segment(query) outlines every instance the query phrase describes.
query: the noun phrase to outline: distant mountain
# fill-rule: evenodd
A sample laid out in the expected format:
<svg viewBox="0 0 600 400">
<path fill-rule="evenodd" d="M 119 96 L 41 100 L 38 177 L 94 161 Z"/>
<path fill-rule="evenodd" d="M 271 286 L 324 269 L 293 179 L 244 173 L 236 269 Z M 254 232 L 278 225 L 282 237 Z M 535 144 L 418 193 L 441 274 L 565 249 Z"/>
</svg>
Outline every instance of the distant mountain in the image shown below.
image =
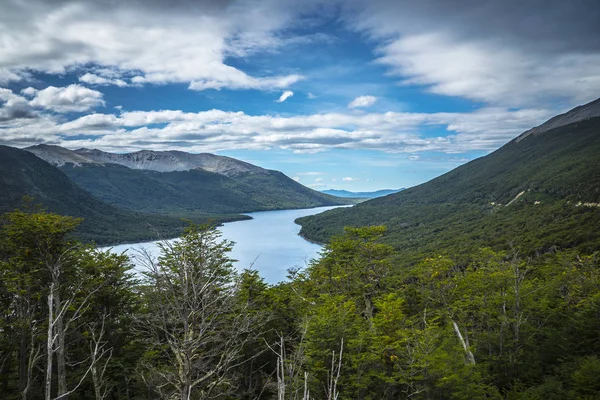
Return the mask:
<svg viewBox="0 0 600 400">
<path fill-rule="evenodd" d="M 345 190 L 341 190 L 331 189 L 323 190 L 322 192 L 330 195 L 345 198 L 375 198 L 385 196 L 391 194 L 396 193 L 405 189 L 404 187 L 399 189 L 385 189 L 369 192 L 353 192 Z"/>
<path fill-rule="evenodd" d="M 58 167 L 77 184 L 99 199 L 111 204 L 131 210 L 156 213 L 185 215 L 190 212 L 223 213 L 235 213 L 292 208 L 305 208 L 330 205 L 345 204 L 349 201 L 312 190 L 294 181 L 278 171 L 267 170 L 232 158 L 205 154 L 192 154 L 174 151 L 163 152 L 143 151 L 127 154 L 115 154 L 94 150 L 81 149 L 73 151 L 56 146 L 38 145 L 26 149 Z"/>
<path fill-rule="evenodd" d="M 74 183 L 60 170 L 27 151 L 0 145 L 0 213 L 9 212 L 21 206 L 23 196 L 34 196 L 34 202 L 42 204 L 49 211 L 85 219 L 78 230 L 78 236 L 85 240 L 94 240 L 100 244 L 157 239 L 156 231 L 168 237 L 178 235 L 187 224 L 179 218 L 138 213 L 122 210 L 98 200 Z M 208 215 L 201 217 L 197 214 L 194 219 L 198 222 L 233 220 L 240 217 Z"/>
<path fill-rule="evenodd" d="M 301 233 L 310 239 L 323 242 L 346 226 L 386 225 L 389 232 L 385 238 L 406 256 L 439 253 L 453 248 L 453 254 L 467 254 L 475 247 L 509 248 L 512 244 L 524 254 L 540 254 L 556 248 L 578 248 L 587 252 L 600 247 L 600 118 L 595 116 L 600 102 L 596 101 L 577 108 L 525 133 L 489 155 L 472 161 L 426 183 L 388 196 L 367 201 L 350 208 L 339 209 L 297 220 L 302 226 Z"/>
</svg>

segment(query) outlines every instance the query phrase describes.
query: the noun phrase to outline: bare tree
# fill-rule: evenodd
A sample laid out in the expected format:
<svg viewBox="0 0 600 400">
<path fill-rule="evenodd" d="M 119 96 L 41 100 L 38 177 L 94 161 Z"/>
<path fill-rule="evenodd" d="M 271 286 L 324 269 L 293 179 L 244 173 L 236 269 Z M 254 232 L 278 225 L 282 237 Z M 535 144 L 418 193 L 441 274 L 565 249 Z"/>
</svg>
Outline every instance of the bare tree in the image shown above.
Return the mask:
<svg viewBox="0 0 600 400">
<path fill-rule="evenodd" d="M 336 359 L 335 349 L 332 353 L 331 369 L 328 371 L 327 394 L 327 400 L 337 400 L 339 397 L 339 392 L 337 386 L 341 374 L 343 351 L 344 344 L 344 340 L 342 337 L 341 341 L 339 354 Z"/>
<path fill-rule="evenodd" d="M 45 265 L 51 276 L 47 300 L 48 311 L 47 324 L 46 362 L 45 395 L 46 400 L 52 400 L 52 387 L 53 359 L 56 358 L 58 387 L 56 400 L 65 399 L 79 388 L 95 364 L 92 359 L 87 369 L 73 389 L 67 389 L 66 358 L 66 337 L 72 325 L 78 321 L 90 307 L 90 300 L 94 294 L 100 290 L 107 282 L 99 284 L 92 288 L 87 288 L 82 295 L 85 278 L 81 277 L 75 282 L 68 282 L 64 279 L 66 264 L 75 260 L 70 259 L 76 247 L 70 247 L 56 257 L 49 254 L 45 259 Z M 67 299 L 62 299 L 61 293 L 68 287 L 70 294 Z"/>
<path fill-rule="evenodd" d="M 113 347 L 108 347 L 108 342 L 104 341 L 105 331 L 105 323 L 107 315 L 103 314 L 99 324 L 88 324 L 87 326 L 90 337 L 89 344 L 89 348 L 91 367 L 91 373 L 95 397 L 96 400 L 102 400 L 107 397 L 109 386 L 105 379 L 105 373 L 112 356 Z"/>
<path fill-rule="evenodd" d="M 277 390 L 278 400 L 310 400 L 310 392 L 308 386 L 308 379 L 309 375 L 307 371 L 302 371 L 303 364 L 305 360 L 303 343 L 306 330 L 307 324 L 304 325 L 295 351 L 291 352 L 286 348 L 285 339 L 283 335 L 279 334 L 279 342 L 273 346 L 266 343 L 270 350 L 277 355 L 276 373 L 277 377 Z M 299 397 L 301 393 L 303 397 Z"/>
</svg>

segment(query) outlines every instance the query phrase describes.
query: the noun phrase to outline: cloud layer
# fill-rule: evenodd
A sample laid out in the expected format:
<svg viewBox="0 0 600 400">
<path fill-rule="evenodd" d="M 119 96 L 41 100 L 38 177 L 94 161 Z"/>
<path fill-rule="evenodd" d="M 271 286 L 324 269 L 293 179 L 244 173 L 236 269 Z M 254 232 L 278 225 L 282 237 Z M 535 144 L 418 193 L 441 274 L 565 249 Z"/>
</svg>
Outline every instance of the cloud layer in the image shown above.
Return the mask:
<svg viewBox="0 0 600 400">
<path fill-rule="evenodd" d="M 347 25 L 379 42 L 378 62 L 389 67 L 390 73 L 397 76 L 399 84 L 425 86 L 431 93 L 462 97 L 491 104 L 515 107 L 537 105 L 560 99 L 571 105 L 587 102 L 597 98 L 600 92 L 600 40 L 600 8 L 595 0 L 551 1 L 523 1 L 517 0 L 495 1 L 457 1 L 437 0 L 418 2 L 407 0 L 390 1 L 376 0 L 366 2 L 358 1 L 345 2 L 345 20 Z"/>
<path fill-rule="evenodd" d="M 133 111 L 116 114 L 92 113 L 67 121 L 56 115 L 45 113 L 44 109 L 56 111 L 77 111 L 102 103 L 98 92 L 75 85 L 64 88 L 49 88 L 42 91 L 27 90 L 32 100 L 4 89 L 0 93 L 0 115 L 5 117 L 0 122 L 0 136 L 5 144 L 24 146 L 38 142 L 55 143 L 71 147 L 92 147 L 119 151 L 143 149 L 178 149 L 198 152 L 241 149 L 288 149 L 297 152 L 316 152 L 332 149 L 368 149 L 389 152 L 405 152 L 438 151 L 448 153 L 458 153 L 474 150 L 493 150 L 525 130 L 540 123 L 552 115 L 546 110 L 512 110 L 497 108 L 485 108 L 469 113 L 409 113 L 393 112 L 358 114 L 329 113 L 291 116 L 249 115 L 242 112 L 231 112 L 212 110 L 194 113 L 177 110 Z M 436 128 L 439 135 L 423 136 L 421 130 Z"/>
<path fill-rule="evenodd" d="M 26 1 L 7 0 L 0 18 L 0 82 L 26 79 L 32 72 L 61 73 L 81 69 L 80 81 L 90 84 L 99 85 L 159 84 L 185 82 L 194 90 L 217 89 L 223 88 L 268 90 L 288 87 L 302 78 L 299 74 L 264 76 L 251 76 L 240 70 L 225 63 L 227 55 L 245 55 L 256 51 L 273 50 L 284 44 L 275 33 L 289 22 L 294 9 L 280 7 L 276 1 L 253 2 L 249 1 L 177 1 L 173 2 L 156 0 L 145 2 L 130 0 L 115 2 L 107 0 L 86 0 L 75 2 L 64 0 L 47 1 L 37 0 Z M 113 71 L 111 77 L 102 74 L 102 70 Z"/>
</svg>

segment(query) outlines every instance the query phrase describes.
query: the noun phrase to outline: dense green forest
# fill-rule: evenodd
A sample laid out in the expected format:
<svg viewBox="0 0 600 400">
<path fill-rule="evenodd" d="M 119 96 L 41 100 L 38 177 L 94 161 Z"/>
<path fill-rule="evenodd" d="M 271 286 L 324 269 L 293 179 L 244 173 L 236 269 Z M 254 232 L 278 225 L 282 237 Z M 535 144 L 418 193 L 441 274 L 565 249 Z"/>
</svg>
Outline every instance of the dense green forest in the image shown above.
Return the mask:
<svg viewBox="0 0 600 400">
<path fill-rule="evenodd" d="M 312 190 L 294 181 L 278 171 L 268 171 L 264 174 L 245 173 L 230 177 L 199 169 L 184 171 L 161 172 L 148 170 L 137 170 L 114 164 L 99 165 L 95 164 L 84 164 L 80 166 L 69 164 L 60 168 L 71 180 L 97 198 L 110 204 L 133 211 L 168 214 L 181 214 L 196 210 L 200 210 L 205 213 L 226 214 L 281 209 L 304 208 L 348 204 L 352 202 Z"/>
<path fill-rule="evenodd" d="M 100 251 L 73 240 L 70 234 L 81 221 L 33 208 L 4 214 L 0 231 L 0 392 L 3 399 L 352 399 L 593 399 L 600 398 L 600 275 L 598 254 L 573 247 L 532 256 L 522 253 L 517 242 L 506 252 L 483 247 L 471 252 L 466 263 L 463 254 L 429 254 L 415 263 L 400 263 L 396 250 L 386 243 L 386 227 L 348 228 L 327 245 L 319 258 L 304 270 L 291 271 L 288 282 L 267 286 L 256 271 L 235 272 L 227 255 L 233 244 L 221 240 L 215 228 L 190 226 L 180 242 L 163 244 L 159 259 L 147 258 L 144 274 L 135 274 L 127 257 Z"/>
</svg>

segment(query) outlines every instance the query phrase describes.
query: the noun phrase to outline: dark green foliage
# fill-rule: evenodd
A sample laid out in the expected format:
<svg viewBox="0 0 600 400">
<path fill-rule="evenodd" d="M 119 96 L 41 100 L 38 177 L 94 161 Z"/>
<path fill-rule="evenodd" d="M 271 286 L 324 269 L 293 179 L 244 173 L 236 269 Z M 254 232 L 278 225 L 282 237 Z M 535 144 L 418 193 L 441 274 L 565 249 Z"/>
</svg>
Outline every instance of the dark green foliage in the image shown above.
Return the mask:
<svg viewBox="0 0 600 400">
<path fill-rule="evenodd" d="M 489 246 L 500 249 L 508 249 L 511 243 L 518 244 L 521 251 L 530 254 L 542 253 L 558 248 L 577 248 L 587 252 L 600 244 L 600 174 L 600 117 L 549 131 L 537 136 L 530 136 L 519 142 L 513 141 L 491 154 L 466 164 L 429 182 L 392 195 L 358 204 L 351 209 L 337 209 L 315 216 L 301 218 L 297 221 L 303 226 L 301 234 L 313 240 L 325 241 L 333 235 L 340 233 L 345 225 L 361 226 L 380 224 L 388 226 L 387 243 L 402 251 L 402 257 L 418 260 L 421 256 L 435 252 L 469 253 L 478 247 Z M 522 191 L 521 196 L 508 206 Z"/>
<path fill-rule="evenodd" d="M 338 352 L 344 339 L 343 367 L 339 383 L 340 398 L 365 399 L 473 399 L 478 398 L 507 399 L 594 399 L 600 397 L 597 374 L 600 367 L 598 342 L 600 302 L 600 268 L 598 255 L 585 256 L 571 251 L 550 253 L 533 258 L 521 258 L 515 253 L 498 253 L 486 248 L 469 253 L 467 264 L 463 254 L 429 256 L 412 267 L 399 268 L 397 255 L 381 242 L 385 237 L 382 227 L 351 228 L 327 245 L 323 256 L 292 282 L 306 306 L 297 323 L 308 327 L 303 342 L 306 357 L 304 367 L 309 373 L 311 393 L 315 399 L 325 398 L 324 385 L 331 370 L 332 351 Z"/>
<path fill-rule="evenodd" d="M 154 240 L 164 237 L 172 237 L 180 235 L 187 223 L 180 219 L 184 217 L 199 222 L 207 222 L 212 221 L 216 223 L 244 218 L 242 216 L 228 215 L 211 215 L 199 212 L 192 212 L 170 215 L 153 215 L 122 210 L 98 200 L 72 182 L 63 172 L 28 152 L 5 146 L 0 146 L 0 213 L 10 211 L 20 206 L 24 196 L 34 196 L 34 203 L 42 203 L 49 211 L 84 219 L 74 235 L 85 241 L 94 241 L 99 244 L 111 244 L 120 242 Z"/>
<path fill-rule="evenodd" d="M 187 171 L 161 172 L 146 170 L 136 170 L 115 164 L 98 165 L 94 164 L 85 164 L 78 166 L 68 164 L 59 168 L 76 183 L 97 198 L 114 205 L 131 210 L 164 214 L 174 213 L 181 214 L 199 212 L 221 214 L 295 208 L 305 208 L 330 205 L 347 204 L 347 201 L 312 190 L 292 180 L 278 171 L 270 171 L 266 174 L 245 173 L 230 177 L 198 169 Z"/>
</svg>

